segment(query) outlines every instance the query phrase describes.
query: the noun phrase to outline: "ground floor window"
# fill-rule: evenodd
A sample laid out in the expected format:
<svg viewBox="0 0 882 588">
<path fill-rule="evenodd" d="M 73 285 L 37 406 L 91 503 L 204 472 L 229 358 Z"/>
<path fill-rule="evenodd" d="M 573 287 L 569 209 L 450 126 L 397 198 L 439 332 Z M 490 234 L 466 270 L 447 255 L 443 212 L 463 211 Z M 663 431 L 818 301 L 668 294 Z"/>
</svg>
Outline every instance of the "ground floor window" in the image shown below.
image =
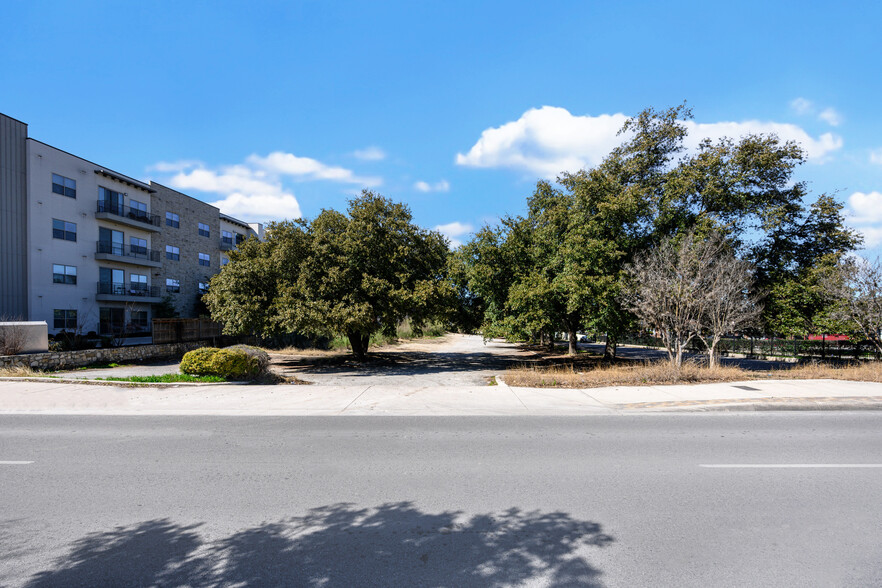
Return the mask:
<svg viewBox="0 0 882 588">
<path fill-rule="evenodd" d="M 149 327 L 148 311 L 144 310 L 138 311 L 131 311 L 131 322 L 133 326 L 137 330 L 147 330 Z"/>
<path fill-rule="evenodd" d="M 70 330 L 75 331 L 77 328 L 77 310 L 69 309 L 54 309 L 54 320 L 53 327 L 56 329 Z"/>
<path fill-rule="evenodd" d="M 123 308 L 101 307 L 99 310 L 99 330 L 100 334 L 122 334 L 125 329 L 125 313 Z"/>
</svg>

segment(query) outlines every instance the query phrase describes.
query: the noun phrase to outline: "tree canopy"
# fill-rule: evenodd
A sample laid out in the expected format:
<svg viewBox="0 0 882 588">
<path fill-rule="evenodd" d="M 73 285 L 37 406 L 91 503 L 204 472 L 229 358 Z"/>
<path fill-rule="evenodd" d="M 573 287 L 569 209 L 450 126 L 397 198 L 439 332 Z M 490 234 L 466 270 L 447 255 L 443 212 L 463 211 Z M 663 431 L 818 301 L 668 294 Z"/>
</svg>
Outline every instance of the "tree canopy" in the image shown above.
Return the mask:
<svg viewBox="0 0 882 588">
<path fill-rule="evenodd" d="M 362 358 L 367 352 L 370 335 L 378 330 L 394 334 L 400 322 L 407 317 L 418 328 L 430 319 L 448 316 L 455 293 L 447 277 L 448 243 L 440 233 L 423 229 L 414 224 L 408 207 L 366 190 L 361 196 L 350 201 L 346 214 L 326 209 L 312 221 L 290 221 L 270 225 L 266 241 L 248 240 L 230 255 L 230 263 L 211 280 L 206 302 L 214 319 L 223 323 L 225 334 L 251 333 L 268 336 L 282 332 L 347 336 L 355 356 Z"/>
<path fill-rule="evenodd" d="M 775 135 L 750 135 L 740 138 L 704 139 L 687 151 L 687 122 L 693 115 L 683 104 L 663 111 L 648 109 L 628 120 L 620 132 L 624 140 L 595 167 L 561 175 L 556 186 L 541 180 L 527 202 L 527 215 L 504 218 L 498 227 L 485 227 L 463 248 L 461 273 L 468 281 L 468 288 L 484 301 L 484 332 L 522 340 L 555 331 L 569 333 L 571 353 L 575 349 L 576 330 L 583 327 L 608 334 L 608 350 L 614 351 L 616 339 L 634 325 L 634 316 L 623 302 L 624 267 L 645 252 L 678 235 L 693 233 L 698 237 L 717 234 L 738 257 L 756 266 L 757 289 L 770 295 L 763 327 L 784 330 L 776 321 L 781 314 L 775 309 L 786 305 L 791 320 L 809 324 L 820 311 L 821 297 L 816 296 L 817 304 L 793 301 L 794 291 L 806 287 L 806 277 L 825 259 L 837 260 L 860 244 L 858 235 L 845 227 L 839 202 L 824 194 L 806 209 L 807 187 L 793 178 L 794 170 L 805 161 L 805 152 L 795 142 L 783 142 Z"/>
</svg>

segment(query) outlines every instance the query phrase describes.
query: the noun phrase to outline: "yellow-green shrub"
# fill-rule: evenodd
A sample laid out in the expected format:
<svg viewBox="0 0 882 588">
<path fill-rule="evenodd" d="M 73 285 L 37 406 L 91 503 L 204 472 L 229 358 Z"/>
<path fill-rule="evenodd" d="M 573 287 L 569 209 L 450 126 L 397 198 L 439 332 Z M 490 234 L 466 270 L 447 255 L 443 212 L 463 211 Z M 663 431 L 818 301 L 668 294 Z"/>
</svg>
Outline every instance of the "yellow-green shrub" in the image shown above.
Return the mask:
<svg viewBox="0 0 882 588">
<path fill-rule="evenodd" d="M 193 375 L 213 375 L 235 380 L 247 380 L 261 375 L 265 370 L 268 364 L 268 355 L 261 350 L 254 348 L 247 349 L 234 347 L 222 349 L 207 347 L 191 351 L 184 355 L 180 367 L 181 372 Z"/>
<path fill-rule="evenodd" d="M 215 375 L 212 361 L 214 356 L 219 350 L 218 348 L 208 347 L 204 347 L 186 353 L 183 357 L 180 365 L 180 369 L 182 373 L 193 375 Z"/>
</svg>

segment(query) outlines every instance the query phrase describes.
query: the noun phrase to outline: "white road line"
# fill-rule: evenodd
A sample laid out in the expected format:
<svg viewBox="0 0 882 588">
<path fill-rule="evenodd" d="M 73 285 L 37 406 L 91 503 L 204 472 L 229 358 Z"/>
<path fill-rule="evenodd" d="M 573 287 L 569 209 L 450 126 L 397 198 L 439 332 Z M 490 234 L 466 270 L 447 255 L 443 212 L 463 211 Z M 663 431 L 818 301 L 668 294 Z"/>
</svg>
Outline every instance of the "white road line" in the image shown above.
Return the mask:
<svg viewBox="0 0 882 588">
<path fill-rule="evenodd" d="M 813 464 L 699 464 L 699 467 L 710 468 L 882 468 L 882 464 L 860 464 L 856 463 L 852 464 L 844 463 L 834 464 L 824 464 L 817 463 Z"/>
<path fill-rule="evenodd" d="M 0 465 L 25 465 L 35 463 L 32 461 L 0 461 Z"/>
</svg>

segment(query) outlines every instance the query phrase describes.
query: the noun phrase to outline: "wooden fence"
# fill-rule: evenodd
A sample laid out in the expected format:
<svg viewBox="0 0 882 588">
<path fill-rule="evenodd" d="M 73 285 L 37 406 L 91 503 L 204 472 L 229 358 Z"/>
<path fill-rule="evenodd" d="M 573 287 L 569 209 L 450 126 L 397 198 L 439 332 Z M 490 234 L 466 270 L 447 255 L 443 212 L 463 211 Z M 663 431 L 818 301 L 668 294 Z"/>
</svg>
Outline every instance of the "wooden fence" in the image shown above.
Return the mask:
<svg viewBox="0 0 882 588">
<path fill-rule="evenodd" d="M 217 339 L 222 335 L 222 325 L 206 318 L 199 318 L 189 319 L 175 318 L 173 319 L 153 319 L 153 343 L 158 344 Z"/>
</svg>

